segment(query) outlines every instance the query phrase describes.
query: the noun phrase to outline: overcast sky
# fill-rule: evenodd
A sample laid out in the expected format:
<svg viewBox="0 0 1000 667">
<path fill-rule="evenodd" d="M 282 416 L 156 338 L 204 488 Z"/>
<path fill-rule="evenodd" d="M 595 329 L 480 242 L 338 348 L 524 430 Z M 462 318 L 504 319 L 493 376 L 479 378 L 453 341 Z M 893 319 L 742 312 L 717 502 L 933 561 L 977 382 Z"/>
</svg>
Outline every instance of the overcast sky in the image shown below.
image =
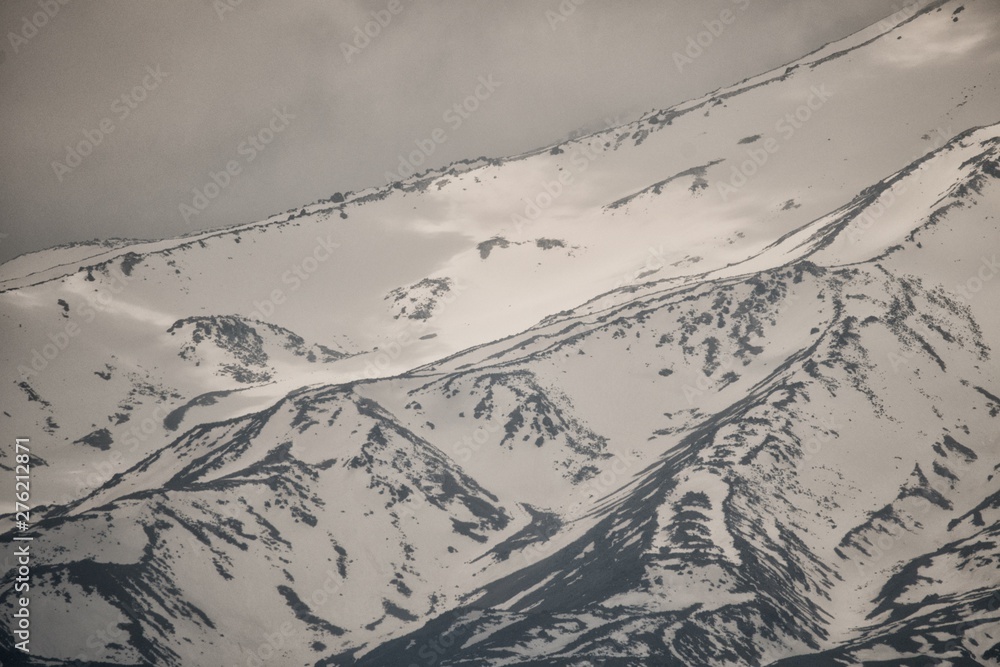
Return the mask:
<svg viewBox="0 0 1000 667">
<path fill-rule="evenodd" d="M 435 149 L 421 169 L 469 157 L 510 155 L 555 142 L 580 126 L 674 104 L 792 60 L 824 43 L 845 36 L 900 9 L 903 0 L 638 0 L 622 2 L 591 0 L 365 0 L 170 0 L 5 0 L 0 8 L 0 92 L 3 158 L 0 171 L 0 261 L 63 242 L 112 237 L 158 238 L 250 221 L 344 191 L 384 184 L 419 141 Z M 703 52 L 679 68 L 675 56 L 710 26 L 718 35 L 702 34 Z M 221 184 L 211 200 L 195 198 L 213 178 Z M 479 92 L 473 113 L 452 106 Z M 731 24 L 716 22 L 726 9 L 732 12 Z M 235 175 L 221 175 L 229 162 Z"/>
</svg>

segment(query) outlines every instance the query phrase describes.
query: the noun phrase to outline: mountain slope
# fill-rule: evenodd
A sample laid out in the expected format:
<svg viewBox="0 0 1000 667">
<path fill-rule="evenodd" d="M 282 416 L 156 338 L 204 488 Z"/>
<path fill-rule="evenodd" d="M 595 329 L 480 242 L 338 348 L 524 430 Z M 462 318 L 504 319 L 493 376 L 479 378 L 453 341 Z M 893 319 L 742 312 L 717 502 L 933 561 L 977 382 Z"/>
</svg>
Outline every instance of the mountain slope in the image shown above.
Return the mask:
<svg viewBox="0 0 1000 667">
<path fill-rule="evenodd" d="M 996 242 L 1000 209 L 1000 132 L 996 68 L 974 64 L 1000 59 L 1000 27 L 993 3 L 929 2 L 773 71 L 628 124 L 505 160 L 474 160 L 251 224 L 174 240 L 69 247 L 25 256 L 0 268 L 7 429 L 33 435 L 37 542 L 31 591 L 37 664 L 97 664 L 538 665 L 991 664 L 998 661 L 996 538 L 1000 459 Z M 0 578 L 0 607 L 14 606 L 13 574 Z M 0 651 L 13 647 L 5 628 Z"/>
</svg>

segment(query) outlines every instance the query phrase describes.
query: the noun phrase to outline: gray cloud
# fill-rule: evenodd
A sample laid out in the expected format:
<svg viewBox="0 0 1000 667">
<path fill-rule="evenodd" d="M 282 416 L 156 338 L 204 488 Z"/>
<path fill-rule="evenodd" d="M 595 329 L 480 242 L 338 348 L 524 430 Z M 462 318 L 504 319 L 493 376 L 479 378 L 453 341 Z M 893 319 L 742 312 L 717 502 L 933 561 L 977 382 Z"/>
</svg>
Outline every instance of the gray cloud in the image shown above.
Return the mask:
<svg viewBox="0 0 1000 667">
<path fill-rule="evenodd" d="M 670 105 L 781 64 L 876 21 L 900 8 L 888 0 L 802 0 L 611 1 L 535 0 L 444 2 L 399 1 L 399 8 L 378 34 L 346 59 L 344 48 L 391 0 L 286 0 L 280 4 L 256 0 L 185 0 L 176 2 L 13 0 L 0 7 L 3 57 L 0 67 L 3 160 L 0 177 L 0 260 L 59 243 L 115 236 L 154 238 L 253 220 L 345 190 L 382 184 L 404 155 L 439 127 L 448 135 L 424 167 L 469 157 L 510 155 L 556 141 L 574 129 L 610 116 Z M 672 55 L 728 8 L 737 19 L 680 73 Z M 241 170 L 188 225 L 179 210 L 232 159 Z M 491 76 L 501 86 L 456 128 L 442 114 L 475 91 L 479 76 Z M 57 174 L 52 161 L 66 162 L 67 149 L 102 127 L 114 128 L 75 169 Z M 251 162 L 249 138 L 267 128 L 276 108 L 295 116 Z M 147 67 L 167 73 L 153 85 Z M 52 17 L 37 19 L 47 6 Z M 234 6 L 220 14 L 221 2 Z"/>
</svg>

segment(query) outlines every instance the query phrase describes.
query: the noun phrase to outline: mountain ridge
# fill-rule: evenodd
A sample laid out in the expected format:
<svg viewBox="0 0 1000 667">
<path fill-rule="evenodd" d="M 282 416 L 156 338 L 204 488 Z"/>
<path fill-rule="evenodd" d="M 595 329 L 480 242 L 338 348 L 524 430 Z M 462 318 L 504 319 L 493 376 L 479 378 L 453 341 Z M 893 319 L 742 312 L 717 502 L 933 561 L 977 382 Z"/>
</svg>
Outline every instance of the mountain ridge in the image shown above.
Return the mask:
<svg viewBox="0 0 1000 667">
<path fill-rule="evenodd" d="M 89 268 L 58 275 L 63 265 L 7 274 L 0 300 L 9 381 L 3 387 L 8 431 L 48 434 L 32 451 L 39 481 L 32 597 L 40 664 L 236 664 L 272 661 L 322 665 L 995 664 L 1000 654 L 996 530 L 1000 462 L 995 261 L 1000 164 L 995 72 L 967 66 L 966 58 L 1000 54 L 1000 23 L 987 0 L 939 0 L 889 26 L 879 24 L 812 52 L 813 65 L 769 72 L 614 128 L 507 159 L 472 160 L 418 177 L 226 230 L 217 230 L 144 253 L 125 245 Z M 832 94 L 789 138 L 778 140 L 777 124 L 824 84 Z M 939 146 L 907 141 L 945 118 L 962 128 Z M 857 120 L 905 114 L 913 129 L 874 128 Z M 719 190 L 748 159 L 758 167 L 733 194 Z M 945 45 L 955 52 L 913 68 L 898 64 Z M 0 607 L 13 606 L 12 574 L 0 579 Z M 11 655 L 14 637 L 0 630 L 0 652 Z M 872 96 L 889 81 L 899 95 Z M 956 104 L 970 84 L 980 92 Z M 44 367 L 27 363 L 40 348 Z"/>
</svg>

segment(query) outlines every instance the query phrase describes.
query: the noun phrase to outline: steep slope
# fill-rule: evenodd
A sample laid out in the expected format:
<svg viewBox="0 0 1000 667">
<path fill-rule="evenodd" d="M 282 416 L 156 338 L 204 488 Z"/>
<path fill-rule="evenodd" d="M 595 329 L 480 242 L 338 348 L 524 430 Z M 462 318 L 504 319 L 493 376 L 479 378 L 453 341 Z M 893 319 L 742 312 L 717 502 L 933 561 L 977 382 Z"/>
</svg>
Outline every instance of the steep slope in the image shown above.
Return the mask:
<svg viewBox="0 0 1000 667">
<path fill-rule="evenodd" d="M 129 650 L 101 649 L 116 660 L 184 664 L 204 652 L 225 661 L 244 659 L 255 637 L 240 629 L 274 622 L 274 609 L 287 608 L 288 642 L 273 650 L 288 659 L 348 652 L 330 663 L 405 664 L 440 635 L 457 638 L 437 659 L 442 664 L 565 664 L 612 657 L 627 665 L 671 657 L 679 664 L 756 664 L 841 643 L 857 653 L 900 624 L 901 594 L 928 577 L 891 573 L 897 563 L 914 559 L 912 569 L 983 550 L 981 527 L 956 544 L 955 526 L 976 523 L 1000 489 L 981 473 L 1000 465 L 995 422 L 995 328 L 987 336 L 961 301 L 909 271 L 908 257 L 949 238 L 982 232 L 981 211 L 995 210 L 1000 194 L 996 176 L 979 182 L 978 190 L 948 188 L 943 179 L 963 184 L 994 158 L 1000 135 L 994 126 L 957 140 L 900 177 L 916 181 L 932 174 L 961 201 L 927 225 L 940 201 L 912 220 L 909 233 L 865 262 L 825 266 L 803 258 L 773 269 L 679 286 L 652 284 L 599 312 L 584 308 L 521 334 L 398 378 L 297 392 L 264 413 L 192 430 L 81 503 L 53 512 L 41 527 L 52 542 L 76 546 L 44 561 L 38 615 L 52 627 L 87 598 L 93 631 L 106 626 L 129 628 Z M 238 589 L 249 580 L 270 593 L 269 620 L 247 616 Z M 835 244 L 826 233 L 811 232 L 799 252 L 815 257 Z M 72 638 L 45 637 L 56 658 L 73 654 Z M 975 590 L 960 577 L 949 581 L 952 598 Z M 431 624 L 396 641 L 390 637 L 442 612 Z M 327 554 L 323 571 L 293 553 Z M 895 625 L 857 630 L 882 614 Z M 947 617 L 978 628 L 959 607 Z M 969 156 L 966 170 L 954 171 L 955 152 Z M 924 650 L 964 641 L 963 631 Z M 988 560 L 973 580 L 988 583 Z M 891 553 L 879 544 L 885 534 L 893 537 Z M 334 594 L 350 605 L 328 605 Z M 360 561 L 385 565 L 373 572 Z"/>
<path fill-rule="evenodd" d="M 983 212 L 1000 210 L 1000 186 L 994 178 L 976 193 L 968 192 L 959 213 L 939 215 L 933 228 L 912 220 L 915 237 L 888 254 L 846 268 L 796 261 L 785 270 L 757 273 L 737 281 L 748 292 L 728 301 L 729 286 L 713 280 L 710 293 L 669 290 L 607 310 L 591 322 L 544 337 L 532 332 L 485 357 L 502 366 L 563 357 L 567 331 L 586 354 L 589 340 L 623 331 L 631 349 L 626 358 L 603 347 L 601 357 L 614 357 L 616 371 L 640 382 L 637 371 L 625 368 L 636 357 L 655 368 L 641 348 L 659 340 L 674 346 L 674 370 L 707 382 L 686 385 L 688 403 L 705 412 L 695 418 L 667 413 L 672 425 L 651 435 L 675 443 L 660 460 L 597 512 L 600 520 L 542 552 L 543 559 L 482 587 L 465 605 L 413 634 L 358 657 L 357 665 L 407 664 L 443 636 L 455 640 L 436 656 L 440 664 L 572 665 L 591 660 L 613 664 L 760 664 L 846 641 L 847 647 L 827 654 L 851 663 L 932 656 L 951 664 L 990 664 L 996 642 L 987 642 L 995 608 L 988 605 L 998 584 L 985 510 L 995 504 L 1000 446 L 995 418 L 996 328 L 986 339 L 967 305 L 939 287 L 923 287 L 920 275 L 897 274 L 922 247 L 958 235 L 997 234 L 996 221 L 983 228 Z M 731 302 L 763 326 L 747 342 L 741 321 L 728 322 Z M 683 301 L 687 319 L 662 329 L 663 302 Z M 706 343 L 709 331 L 727 330 L 721 351 Z M 987 141 L 969 142 L 973 151 L 996 144 L 995 128 Z M 799 339 L 772 326 L 797 323 Z M 734 371 L 712 365 L 716 358 L 735 360 Z M 648 382 L 632 394 L 665 393 Z M 575 353 L 558 367 L 570 375 Z M 816 655 L 787 664 L 820 664 Z M 567 386 L 597 389 L 568 379 Z M 627 410 L 620 420 L 638 418 Z"/>
</svg>

